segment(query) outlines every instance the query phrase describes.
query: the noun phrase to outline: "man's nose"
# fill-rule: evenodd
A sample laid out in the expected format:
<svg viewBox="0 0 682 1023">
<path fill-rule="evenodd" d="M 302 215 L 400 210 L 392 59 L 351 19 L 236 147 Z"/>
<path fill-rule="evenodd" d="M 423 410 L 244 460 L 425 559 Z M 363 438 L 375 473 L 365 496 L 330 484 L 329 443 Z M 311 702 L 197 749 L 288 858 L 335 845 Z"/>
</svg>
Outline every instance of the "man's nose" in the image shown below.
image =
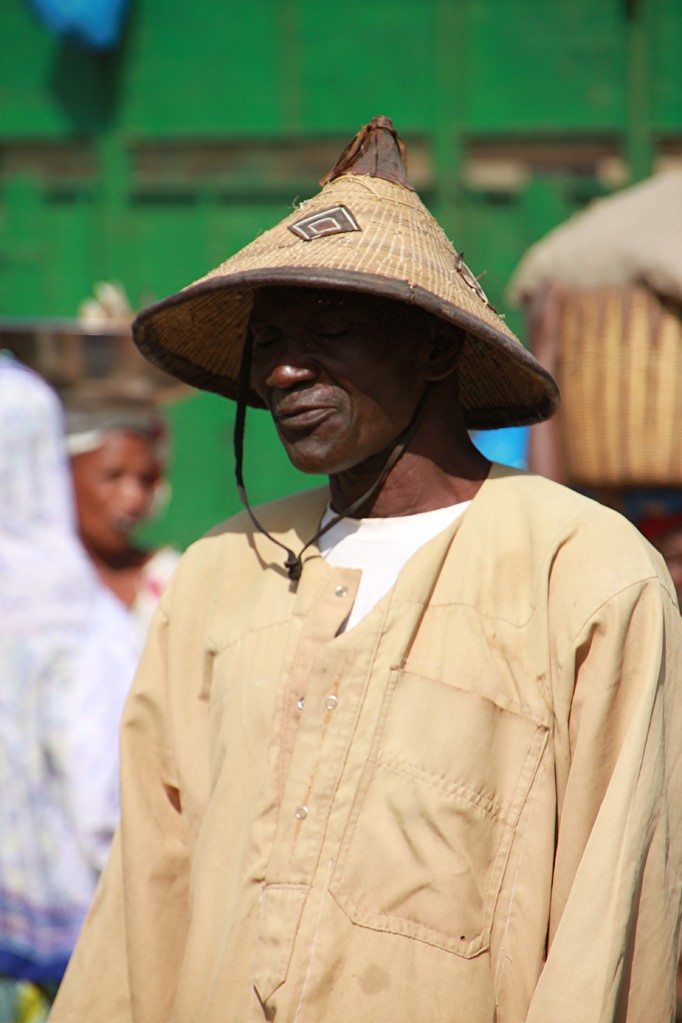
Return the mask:
<svg viewBox="0 0 682 1023">
<path fill-rule="evenodd" d="M 266 386 L 270 389 L 286 390 L 315 379 L 317 373 L 313 366 L 305 360 L 287 361 L 278 358 L 271 366 L 265 379 Z"/>
<path fill-rule="evenodd" d="M 144 482 L 133 475 L 128 475 L 121 481 L 120 492 L 121 503 L 124 507 L 127 514 L 143 514 L 146 506 L 150 499 L 150 489 Z"/>
<path fill-rule="evenodd" d="M 315 379 L 319 372 L 319 366 L 306 348 L 305 339 L 294 330 L 290 330 L 287 335 L 268 345 L 264 346 L 259 350 L 258 345 L 254 349 L 253 359 L 256 383 L 260 380 L 268 390 L 287 390 Z"/>
</svg>

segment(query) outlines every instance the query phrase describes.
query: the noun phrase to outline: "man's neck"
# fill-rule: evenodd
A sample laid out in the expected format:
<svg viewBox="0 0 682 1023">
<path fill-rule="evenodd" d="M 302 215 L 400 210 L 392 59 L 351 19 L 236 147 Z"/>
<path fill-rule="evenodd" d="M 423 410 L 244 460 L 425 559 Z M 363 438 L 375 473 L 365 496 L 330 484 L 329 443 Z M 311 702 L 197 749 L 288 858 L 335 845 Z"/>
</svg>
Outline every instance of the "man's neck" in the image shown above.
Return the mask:
<svg viewBox="0 0 682 1023">
<path fill-rule="evenodd" d="M 473 499 L 488 475 L 490 464 L 472 445 L 472 453 L 462 451 L 454 461 L 458 465 L 442 465 L 416 452 L 406 452 L 391 471 L 378 491 L 367 502 L 356 510 L 353 517 L 358 518 L 378 517 L 385 518 L 415 514 L 449 506 Z M 371 483 L 367 473 L 360 468 L 330 477 L 331 506 L 338 513 L 343 512 Z"/>
<path fill-rule="evenodd" d="M 406 448 L 377 490 L 353 512 L 353 517 L 394 517 L 434 510 L 473 499 L 488 474 L 490 463 L 471 440 L 459 400 L 457 378 L 451 374 L 431 388 L 428 402 L 418 420 L 415 431 L 409 438 Z M 339 514 L 361 497 L 382 474 L 395 448 L 391 447 L 356 466 L 330 477 L 332 506 Z"/>
</svg>

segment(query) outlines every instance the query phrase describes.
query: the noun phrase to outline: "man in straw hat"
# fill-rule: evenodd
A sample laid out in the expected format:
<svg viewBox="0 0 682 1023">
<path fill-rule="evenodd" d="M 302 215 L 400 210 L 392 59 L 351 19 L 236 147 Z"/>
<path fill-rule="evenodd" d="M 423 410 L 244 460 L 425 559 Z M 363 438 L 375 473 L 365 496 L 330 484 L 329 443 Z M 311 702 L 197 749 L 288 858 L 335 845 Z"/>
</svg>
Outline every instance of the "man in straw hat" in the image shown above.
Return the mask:
<svg viewBox="0 0 682 1023">
<path fill-rule="evenodd" d="M 488 463 L 469 441 L 468 428 L 533 423 L 551 415 L 559 402 L 554 382 L 507 328 L 408 181 L 402 142 L 387 117 L 363 127 L 324 181 L 322 191 L 212 273 L 137 317 L 135 339 L 147 357 L 184 380 L 237 400 L 237 477 L 247 509 L 188 550 L 164 596 L 127 706 L 122 733 L 122 827 L 52 1017 L 54 1023 L 246 1023 L 250 1021 L 440 1023 L 665 1020 L 672 1016 L 682 861 L 682 704 L 672 685 L 680 677 L 680 622 L 672 586 L 661 559 L 622 517 L 542 478 Z M 290 460 L 304 471 L 328 476 L 330 485 L 251 511 L 242 481 L 243 416 L 248 405 L 269 407 Z"/>
</svg>

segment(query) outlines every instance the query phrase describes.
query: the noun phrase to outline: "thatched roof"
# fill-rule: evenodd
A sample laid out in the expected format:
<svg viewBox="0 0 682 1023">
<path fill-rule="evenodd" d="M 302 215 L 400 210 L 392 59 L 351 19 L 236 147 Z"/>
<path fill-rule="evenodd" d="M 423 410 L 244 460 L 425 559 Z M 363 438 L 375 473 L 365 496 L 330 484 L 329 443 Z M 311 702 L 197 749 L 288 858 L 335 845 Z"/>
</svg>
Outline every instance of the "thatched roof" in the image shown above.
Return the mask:
<svg viewBox="0 0 682 1023">
<path fill-rule="evenodd" d="M 682 171 L 676 170 L 659 174 L 593 203 L 553 230 L 528 250 L 517 267 L 509 284 L 507 298 L 513 304 L 518 304 L 534 295 L 550 281 L 579 288 L 644 284 L 659 294 L 682 301 Z"/>
</svg>

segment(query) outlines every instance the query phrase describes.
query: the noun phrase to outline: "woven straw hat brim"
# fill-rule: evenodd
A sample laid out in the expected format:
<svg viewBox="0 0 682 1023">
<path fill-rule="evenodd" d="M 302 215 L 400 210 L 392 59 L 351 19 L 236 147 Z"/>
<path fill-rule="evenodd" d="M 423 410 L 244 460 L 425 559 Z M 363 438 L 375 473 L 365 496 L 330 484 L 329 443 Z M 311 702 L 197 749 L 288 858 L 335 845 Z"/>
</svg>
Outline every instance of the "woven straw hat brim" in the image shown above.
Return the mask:
<svg viewBox="0 0 682 1023">
<path fill-rule="evenodd" d="M 323 188 L 321 192 L 199 281 L 140 313 L 133 326 L 133 337 L 146 358 L 191 385 L 236 399 L 240 365 L 255 289 L 274 285 L 341 289 L 367 293 L 412 304 L 463 329 L 468 334 L 459 366 L 460 398 L 469 428 L 488 428 L 535 423 L 551 416 L 560 404 L 556 384 L 459 270 L 460 260 L 446 236 L 416 194 L 392 182 L 366 176 L 344 175 Z M 360 229 L 304 241 L 289 229 L 300 221 L 339 206 L 350 210 Z M 254 407 L 264 407 L 254 390 L 248 400 Z"/>
</svg>

